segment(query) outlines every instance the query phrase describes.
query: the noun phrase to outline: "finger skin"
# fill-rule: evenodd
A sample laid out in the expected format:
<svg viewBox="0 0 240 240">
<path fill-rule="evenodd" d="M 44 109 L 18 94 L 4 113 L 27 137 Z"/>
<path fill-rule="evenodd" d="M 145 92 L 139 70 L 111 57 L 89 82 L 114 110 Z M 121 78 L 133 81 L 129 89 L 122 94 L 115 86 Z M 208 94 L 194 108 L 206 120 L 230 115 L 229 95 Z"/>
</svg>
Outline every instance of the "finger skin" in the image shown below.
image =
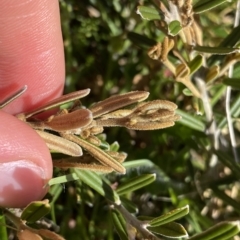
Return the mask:
<svg viewBox="0 0 240 240">
<path fill-rule="evenodd" d="M 25 207 L 30 201 L 41 199 L 45 194 L 47 190 L 44 186 L 52 176 L 52 165 L 51 156 L 45 142 L 27 125 L 23 122 L 18 120 L 17 118 L 2 111 L 0 111 L 0 120 L 1 118 L 0 131 L 1 135 L 0 140 L 0 158 L 1 162 L 0 167 L 0 205 L 6 207 Z"/>
<path fill-rule="evenodd" d="M 63 46 L 60 24 L 59 8 L 57 0 L 0 0 L 0 103 L 9 96 L 20 89 L 26 84 L 28 87 L 27 91 L 20 97 L 11 103 L 0 111 L 0 206 L 7 207 L 24 207 L 31 201 L 41 199 L 45 194 L 47 190 L 44 186 L 48 180 L 52 177 L 52 160 L 48 149 L 44 141 L 29 126 L 12 115 L 31 110 L 61 95 L 63 89 L 65 72 Z"/>
<path fill-rule="evenodd" d="M 58 0 L 17 0 L 2 1 L 0 3 L 0 81 L 0 103 L 4 99 L 27 84 L 28 89 L 25 94 L 3 109 L 3 111 L 14 114 L 30 110 L 43 104 L 44 103 L 61 95 L 63 88 L 65 69 L 64 60 L 63 44 L 60 23 Z"/>
</svg>

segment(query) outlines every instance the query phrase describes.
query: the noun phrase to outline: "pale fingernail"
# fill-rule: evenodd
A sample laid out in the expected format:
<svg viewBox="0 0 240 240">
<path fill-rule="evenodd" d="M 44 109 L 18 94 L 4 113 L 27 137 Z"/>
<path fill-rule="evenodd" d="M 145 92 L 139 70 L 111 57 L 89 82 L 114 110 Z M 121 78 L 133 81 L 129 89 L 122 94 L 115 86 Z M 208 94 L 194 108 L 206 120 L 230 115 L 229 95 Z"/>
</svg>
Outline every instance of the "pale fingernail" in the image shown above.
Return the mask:
<svg viewBox="0 0 240 240">
<path fill-rule="evenodd" d="M 6 162 L 0 164 L 0 206 L 7 207 L 23 207 L 32 201 L 39 200 L 45 195 L 46 191 L 44 187 L 46 183 L 45 175 L 43 169 L 35 164 L 27 160 L 15 160 L 17 161 Z"/>
</svg>

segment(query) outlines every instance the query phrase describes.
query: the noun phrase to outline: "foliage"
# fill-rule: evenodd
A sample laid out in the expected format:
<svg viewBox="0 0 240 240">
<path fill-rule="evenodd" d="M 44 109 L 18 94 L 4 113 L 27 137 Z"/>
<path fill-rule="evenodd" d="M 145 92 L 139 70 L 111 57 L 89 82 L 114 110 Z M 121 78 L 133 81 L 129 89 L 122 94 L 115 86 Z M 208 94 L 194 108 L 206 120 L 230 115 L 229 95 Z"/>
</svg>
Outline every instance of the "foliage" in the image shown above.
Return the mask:
<svg viewBox="0 0 240 240">
<path fill-rule="evenodd" d="M 150 92 L 149 99 L 165 99 L 178 104 L 177 113 L 183 117 L 173 127 L 154 131 L 139 131 L 116 128 L 107 129 L 100 137 L 110 143 L 110 148 L 115 151 L 120 150 L 127 153 L 127 159 L 123 164 L 126 169 L 125 176 L 115 173 L 101 174 L 84 170 L 72 169 L 65 172 L 55 168 L 55 177 L 48 183 L 51 187 L 48 197 L 51 209 L 41 223 L 51 222 L 52 229 L 67 239 L 165 239 L 169 237 L 183 239 L 189 235 L 191 239 L 233 239 L 238 239 L 239 221 L 232 221 L 239 218 L 239 155 L 237 145 L 239 138 L 239 126 L 238 117 L 240 113 L 239 82 L 239 48 L 240 30 L 238 26 L 234 26 L 234 19 L 237 1 L 211 1 L 205 0 L 193 1 L 193 7 L 190 1 L 146 1 L 139 3 L 132 1 L 61 0 L 60 5 L 66 62 L 66 82 L 65 93 L 88 88 L 92 91 L 81 103 L 87 107 L 112 95 L 138 90 Z M 33 212 L 28 209 L 23 212 L 25 220 L 28 212 Z M 59 154 L 53 152 L 53 158 L 59 158 Z M 182 6 L 176 6 L 182 2 L 186 3 Z M 35 224 L 28 224 L 35 229 Z M 45 202 L 41 208 L 46 209 Z M 235 140 L 231 131 L 235 132 Z M 12 215 L 7 211 L 6 216 Z"/>
</svg>

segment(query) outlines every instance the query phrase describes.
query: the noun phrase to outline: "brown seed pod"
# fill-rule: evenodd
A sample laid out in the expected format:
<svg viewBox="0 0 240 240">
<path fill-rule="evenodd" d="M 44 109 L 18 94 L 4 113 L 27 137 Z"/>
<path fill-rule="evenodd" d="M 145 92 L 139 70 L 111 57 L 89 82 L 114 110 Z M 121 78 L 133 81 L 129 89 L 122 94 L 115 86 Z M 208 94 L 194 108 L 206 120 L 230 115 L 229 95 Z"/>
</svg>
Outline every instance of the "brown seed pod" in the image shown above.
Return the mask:
<svg viewBox="0 0 240 240">
<path fill-rule="evenodd" d="M 81 128 L 86 126 L 90 124 L 92 121 L 92 112 L 87 109 L 78 109 L 78 110 L 65 114 L 56 116 L 49 118 L 49 121 L 44 122 L 45 125 L 49 127 L 53 130 L 61 132 L 75 133 L 78 134 L 81 132 Z"/>
</svg>

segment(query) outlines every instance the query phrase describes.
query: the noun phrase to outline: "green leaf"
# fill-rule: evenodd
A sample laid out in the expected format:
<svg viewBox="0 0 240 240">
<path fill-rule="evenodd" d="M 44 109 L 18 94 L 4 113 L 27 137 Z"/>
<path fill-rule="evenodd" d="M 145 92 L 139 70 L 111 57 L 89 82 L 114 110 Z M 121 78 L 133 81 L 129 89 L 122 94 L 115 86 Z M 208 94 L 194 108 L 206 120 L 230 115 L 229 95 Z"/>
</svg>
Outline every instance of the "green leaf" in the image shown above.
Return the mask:
<svg viewBox="0 0 240 240">
<path fill-rule="evenodd" d="M 239 116 L 240 112 L 240 96 L 238 96 L 231 106 L 230 110 L 231 116 L 235 117 L 235 118 Z M 226 126 L 227 122 L 227 119 L 225 115 L 222 120 L 220 122 L 218 126 L 221 129 Z"/>
<path fill-rule="evenodd" d="M 54 184 L 60 184 L 72 181 L 78 180 L 80 178 L 74 173 L 70 173 L 72 174 L 69 174 L 53 178 L 50 181 L 49 179 L 48 186 L 56 185 Z"/>
<path fill-rule="evenodd" d="M 123 165 L 124 166 L 126 170 L 131 169 L 136 169 L 138 167 L 148 167 L 150 168 L 155 166 L 154 163 L 147 159 L 137 159 L 139 160 L 135 160 L 124 162 Z"/>
<path fill-rule="evenodd" d="M 209 10 L 218 6 L 223 3 L 227 1 L 228 0 L 199 0 L 193 7 L 193 11 L 196 13 L 201 13 Z"/>
<path fill-rule="evenodd" d="M 49 195 L 50 193 L 52 197 L 51 204 L 55 204 L 54 203 L 58 198 L 63 190 L 63 186 L 59 184 L 58 185 L 54 185 L 50 188 L 49 193 Z"/>
<path fill-rule="evenodd" d="M 116 141 L 110 145 L 110 151 L 114 151 L 115 152 L 119 150 L 120 146 L 118 142 Z"/>
<path fill-rule="evenodd" d="M 237 89 L 240 89 L 240 79 L 238 78 L 226 78 L 223 80 L 223 84 L 226 84 L 224 85 L 230 86 Z"/>
<path fill-rule="evenodd" d="M 149 48 L 155 45 L 156 45 L 157 42 L 156 41 L 145 36 L 134 32 L 129 32 L 127 35 L 128 39 L 138 46 L 141 47 L 145 48 Z"/>
<path fill-rule="evenodd" d="M 223 239 L 222 236 L 225 234 L 230 233 L 236 235 L 239 231 L 240 230 L 239 225 L 239 221 L 229 222 L 225 222 L 222 222 L 212 227 L 207 230 L 192 237 L 187 240 L 218 240 Z M 224 239 L 228 239 L 229 238 L 225 238 Z"/>
<path fill-rule="evenodd" d="M 233 228 L 223 234 L 220 234 L 222 235 L 212 239 L 213 240 L 224 240 L 229 239 L 227 240 L 232 239 L 233 239 L 234 236 L 238 235 L 239 231 L 239 228 L 235 227 L 237 228 Z"/>
<path fill-rule="evenodd" d="M 177 219 L 181 218 L 189 213 L 189 207 L 187 204 L 185 207 L 179 208 L 165 214 L 159 217 L 152 219 L 149 223 L 151 227 L 154 227 L 166 224 L 167 223 L 175 221 Z"/>
<path fill-rule="evenodd" d="M 178 119 L 178 123 L 182 124 L 188 127 L 198 131 L 203 132 L 205 130 L 205 126 L 203 122 L 198 119 L 197 120 L 197 116 L 193 116 L 178 109 L 177 108 L 176 113 L 183 117 L 179 120 Z"/>
<path fill-rule="evenodd" d="M 121 197 L 121 203 L 130 213 L 134 214 L 138 213 L 138 207 L 133 203 L 134 202 L 124 197 Z"/>
<path fill-rule="evenodd" d="M 126 227 L 126 222 L 122 215 L 115 209 L 112 209 L 111 214 L 112 212 L 113 223 L 116 230 L 121 240 L 129 240 L 128 235 Z"/>
<path fill-rule="evenodd" d="M 148 20 L 161 20 L 161 16 L 159 11 L 154 8 L 152 8 L 144 6 L 138 6 L 136 13 L 140 15 L 143 19 Z"/>
<path fill-rule="evenodd" d="M 219 45 L 219 47 L 232 47 L 236 46 L 240 39 L 240 24 L 239 26 L 232 29 L 232 30 L 224 39 Z M 210 65 L 214 62 L 218 60 L 220 61 L 222 60 L 222 56 L 211 56 L 208 60 L 208 64 Z"/>
<path fill-rule="evenodd" d="M 179 32 L 180 30 L 181 32 L 182 26 L 181 28 L 181 23 L 179 21 L 175 20 L 171 22 L 170 23 L 168 26 L 168 34 L 172 36 L 176 36 Z"/>
<path fill-rule="evenodd" d="M 4 215 L 0 215 L 0 239 L 2 240 L 6 240 L 10 239 L 8 238 L 7 229 L 5 225 L 6 225 L 5 217 Z"/>
<path fill-rule="evenodd" d="M 209 53 L 213 55 L 226 55 L 231 54 L 237 52 L 239 52 L 240 50 L 239 48 L 227 47 L 215 47 L 201 46 L 197 45 L 193 47 L 193 50 L 204 53 Z"/>
<path fill-rule="evenodd" d="M 156 178 L 156 174 L 143 174 L 143 175 L 135 177 L 136 178 L 128 179 L 127 183 L 121 184 L 116 191 L 119 195 L 123 195 L 129 192 L 134 192 L 134 191 L 143 187 L 153 182 Z"/>
<path fill-rule="evenodd" d="M 25 220 L 30 223 L 33 223 L 40 219 L 50 212 L 51 208 L 48 200 L 45 200 L 41 201 L 35 201 L 30 203 L 23 211 L 21 215 L 21 219 L 24 220 Z"/>
<path fill-rule="evenodd" d="M 187 88 L 184 88 L 183 90 L 183 94 L 186 96 L 193 96 L 192 92 Z"/>
<path fill-rule="evenodd" d="M 101 195 L 105 197 L 107 199 L 111 201 L 117 203 L 115 204 L 119 204 L 121 203 L 120 199 L 118 195 L 111 187 L 111 186 L 98 175 L 94 172 L 85 170 L 74 169 L 73 171 L 75 172 L 81 181 L 88 185 Z"/>
<path fill-rule="evenodd" d="M 175 238 L 188 237 L 188 234 L 182 225 L 179 224 L 174 222 L 172 222 L 160 226 L 154 227 L 150 227 L 152 226 L 147 227 L 148 230 L 156 234 L 157 234 L 171 238 Z"/>
<path fill-rule="evenodd" d="M 202 65 L 203 61 L 203 57 L 201 55 L 197 55 L 192 61 L 188 63 L 188 66 L 190 70 L 191 74 L 192 74 L 198 70 Z"/>
</svg>

